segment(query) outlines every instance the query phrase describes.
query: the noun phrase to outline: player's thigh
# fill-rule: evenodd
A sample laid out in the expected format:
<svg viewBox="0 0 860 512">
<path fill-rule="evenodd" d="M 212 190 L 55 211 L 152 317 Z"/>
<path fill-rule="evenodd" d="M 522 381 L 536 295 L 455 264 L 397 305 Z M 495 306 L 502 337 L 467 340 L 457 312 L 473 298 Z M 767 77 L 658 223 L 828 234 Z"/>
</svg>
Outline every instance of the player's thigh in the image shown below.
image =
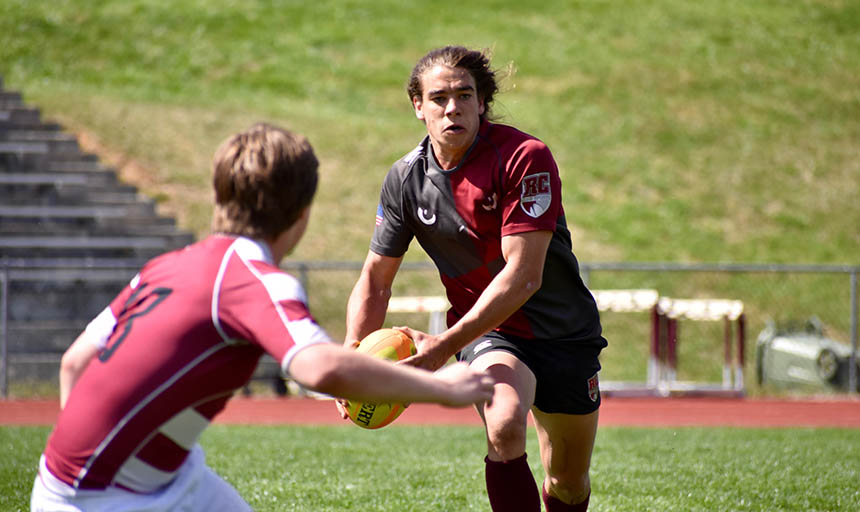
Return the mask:
<svg viewBox="0 0 860 512">
<path fill-rule="evenodd" d="M 162 510 L 166 511 L 183 510 L 205 510 L 209 512 L 222 512 L 235 511 L 240 512 L 251 511 L 251 507 L 245 502 L 234 488 L 206 465 L 204 452 L 199 445 L 194 445 L 173 483 L 164 491 L 149 497 L 148 507 L 141 507 L 141 510 Z"/>
<path fill-rule="evenodd" d="M 63 484 L 52 477 L 46 468 L 43 457 L 40 463 L 40 476 L 36 477 L 31 498 L 31 511 L 55 511 L 132 512 L 145 510 L 151 512 L 172 512 L 182 510 L 204 510 L 208 512 L 240 512 L 251 511 L 251 507 L 245 502 L 234 488 L 219 476 L 205 464 L 205 455 L 199 445 L 195 445 L 180 468 L 175 479 L 168 485 L 155 493 L 136 493 L 116 487 L 109 487 L 103 490 L 75 490 L 69 487 L 67 492 Z M 44 482 L 43 478 L 52 481 L 50 489 Z"/>
<path fill-rule="evenodd" d="M 478 405 L 478 409 L 486 428 L 488 448 L 488 457 L 493 461 L 514 459 L 525 453 L 528 414 L 535 401 L 537 386 L 537 378 L 526 362 L 526 355 L 518 344 L 497 333 L 489 333 L 466 347 L 458 354 L 458 359 L 468 362 L 473 369 L 489 373 L 496 381 L 493 398 L 490 403 Z"/>
<path fill-rule="evenodd" d="M 205 455 L 200 445 L 194 445 L 186 461 L 187 473 L 179 476 L 176 483 L 179 493 L 173 496 L 179 498 L 169 506 L 171 510 L 184 510 L 186 506 L 190 510 L 203 510 L 217 512 L 235 511 L 239 512 L 252 511 L 250 507 L 233 487 L 212 470 L 205 462 Z M 172 502 L 174 498 L 168 498 L 167 502 Z"/>
<path fill-rule="evenodd" d="M 192 506 L 192 510 L 202 510 L 220 512 L 251 512 L 251 508 L 233 487 L 209 468 L 205 466 L 200 482 L 200 486 L 194 494 L 188 497 L 187 503 Z"/>
<path fill-rule="evenodd" d="M 598 410 L 588 414 L 576 414 L 544 413 L 533 407 L 532 411 L 535 422 L 540 447 L 542 464 L 548 476 L 564 481 L 570 481 L 587 478 L 598 426 Z"/>
<path fill-rule="evenodd" d="M 496 380 L 494 397 L 490 404 L 485 405 L 481 414 L 486 417 L 515 415 L 525 420 L 534 401 L 536 386 L 536 378 L 530 369 L 511 352 L 504 350 L 495 350 L 484 353 L 474 360 L 470 366 L 479 371 L 486 371 Z"/>
</svg>

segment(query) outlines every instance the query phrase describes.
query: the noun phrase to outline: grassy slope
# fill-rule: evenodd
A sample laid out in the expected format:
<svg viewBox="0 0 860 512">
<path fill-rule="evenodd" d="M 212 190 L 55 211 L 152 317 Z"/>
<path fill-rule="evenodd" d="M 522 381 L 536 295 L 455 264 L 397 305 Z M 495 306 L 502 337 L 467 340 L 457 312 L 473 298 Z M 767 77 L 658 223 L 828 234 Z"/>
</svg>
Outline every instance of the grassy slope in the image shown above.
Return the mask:
<svg viewBox="0 0 860 512">
<path fill-rule="evenodd" d="M 583 261 L 706 261 L 812 263 L 857 263 L 860 244 L 858 188 L 860 177 L 860 65 L 860 9 L 854 1 L 830 0 L 694 3 L 676 0 L 642 3 L 545 1 L 535 5 L 487 0 L 414 6 L 392 1 L 246 2 L 188 0 L 166 4 L 146 0 L 57 2 L 8 0 L 0 4 L 0 69 L 8 88 L 22 90 L 29 101 L 96 143 L 110 163 L 199 235 L 207 232 L 209 212 L 208 163 L 215 146 L 227 135 L 263 118 L 308 134 L 322 161 L 322 180 L 309 233 L 294 259 L 361 260 L 366 250 L 379 184 L 390 163 L 413 146 L 423 134 L 402 89 L 414 61 L 430 47 L 451 43 L 492 48 L 500 70 L 514 64 L 495 109 L 502 119 L 545 139 L 557 156 L 565 183 L 564 202 L 577 253 Z M 601 287 L 653 286 L 680 297 L 697 293 L 743 298 L 754 315 L 749 332 L 756 333 L 772 307 L 800 316 L 825 303 L 844 340 L 847 329 L 844 289 L 805 282 L 781 284 L 779 297 L 752 281 L 687 279 L 680 283 L 648 275 L 638 283 L 608 274 L 594 284 Z M 345 293 L 355 275 L 314 275 L 312 306 L 323 323 L 336 336 L 341 335 Z M 617 360 L 610 349 L 608 376 L 642 370 L 643 355 Z M 616 354 L 630 354 L 619 331 L 611 332 Z M 410 280 L 402 288 L 438 291 L 438 283 L 420 287 Z M 423 260 L 421 250 L 412 250 L 409 259 Z"/>
<path fill-rule="evenodd" d="M 696 3 L 668 0 L 656 3 L 542 2 L 537 6 L 485 0 L 455 9 L 436 3 L 432 12 L 394 2 L 316 2 L 312 5 L 189 1 L 167 4 L 138 0 L 126 2 L 4 2 L 0 10 L 0 69 L 10 87 L 24 90 L 28 99 L 75 127 L 93 130 L 107 145 L 141 161 L 155 175 L 151 191 L 174 205 L 188 226 L 202 233 L 207 225 L 206 167 L 213 148 L 225 135 L 259 118 L 276 120 L 308 134 L 320 153 L 325 176 L 313 227 L 320 233 L 298 253 L 307 258 L 356 259 L 363 257 L 378 183 L 389 163 L 417 142 L 422 130 L 410 113 L 402 86 L 415 59 L 432 46 L 450 42 L 494 48 L 496 64 L 517 67 L 497 108 L 503 118 L 547 140 L 557 156 L 567 185 L 565 201 L 584 259 L 803 262 L 817 263 L 856 262 L 860 210 L 856 206 L 860 128 L 860 70 L 852 56 L 860 53 L 860 8 L 848 1 Z M 161 184 L 204 189 L 191 202 L 159 193 Z M 320 240 L 342 240 L 336 252 Z"/>
</svg>

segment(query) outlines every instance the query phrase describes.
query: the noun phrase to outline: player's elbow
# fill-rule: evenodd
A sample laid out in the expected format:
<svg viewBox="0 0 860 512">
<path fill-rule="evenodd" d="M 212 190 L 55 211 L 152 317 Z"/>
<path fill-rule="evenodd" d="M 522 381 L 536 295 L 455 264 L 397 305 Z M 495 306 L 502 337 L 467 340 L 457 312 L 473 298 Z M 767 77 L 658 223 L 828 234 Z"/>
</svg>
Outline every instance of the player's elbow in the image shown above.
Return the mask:
<svg viewBox="0 0 860 512">
<path fill-rule="evenodd" d="M 81 358 L 75 351 L 66 351 L 61 358 L 59 371 L 61 376 L 76 378 L 81 373 L 82 373 L 89 361 L 89 359 Z"/>
<path fill-rule="evenodd" d="M 301 382 L 302 385 L 317 392 L 336 396 L 340 396 L 347 385 L 341 373 L 335 366 L 325 366 L 320 368 L 312 375 Z"/>
<path fill-rule="evenodd" d="M 530 292 L 531 295 L 541 288 L 542 284 L 542 274 L 536 274 L 529 279 L 526 284 L 526 290 Z"/>
<path fill-rule="evenodd" d="M 521 280 L 517 287 L 521 292 L 526 300 L 536 293 L 542 287 L 542 276 L 539 272 L 534 274 L 522 276 Z"/>
<path fill-rule="evenodd" d="M 304 387 L 318 392 L 335 395 L 342 391 L 344 384 L 341 359 L 342 348 L 333 344 L 317 344 L 305 348 L 298 353 L 290 364 L 289 371 L 290 377 Z"/>
</svg>

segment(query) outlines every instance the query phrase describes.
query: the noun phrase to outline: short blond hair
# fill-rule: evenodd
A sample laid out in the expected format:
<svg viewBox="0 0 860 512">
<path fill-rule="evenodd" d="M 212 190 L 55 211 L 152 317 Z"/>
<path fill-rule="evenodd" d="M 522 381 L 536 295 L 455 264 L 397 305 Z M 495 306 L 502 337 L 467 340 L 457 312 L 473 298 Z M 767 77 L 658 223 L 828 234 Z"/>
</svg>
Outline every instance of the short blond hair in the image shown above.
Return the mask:
<svg viewBox="0 0 860 512">
<path fill-rule="evenodd" d="M 212 224 L 213 231 L 267 240 L 273 239 L 296 222 L 304 209 L 312 202 L 318 183 L 318 161 L 308 140 L 303 136 L 266 123 L 257 123 L 244 132 L 237 133 L 225 140 L 216 151 L 213 160 L 213 183 L 215 195 L 215 205 Z"/>
</svg>

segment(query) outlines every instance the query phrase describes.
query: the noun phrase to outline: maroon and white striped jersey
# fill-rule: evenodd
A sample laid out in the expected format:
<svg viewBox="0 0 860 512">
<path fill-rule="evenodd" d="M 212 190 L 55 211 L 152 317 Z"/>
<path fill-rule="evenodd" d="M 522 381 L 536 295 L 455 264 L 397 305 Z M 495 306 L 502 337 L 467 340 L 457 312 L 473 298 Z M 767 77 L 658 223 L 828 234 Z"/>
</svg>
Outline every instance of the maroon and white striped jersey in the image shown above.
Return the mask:
<svg viewBox="0 0 860 512">
<path fill-rule="evenodd" d="M 305 293 L 298 281 L 277 267 L 266 245 L 247 238 L 215 235 L 181 250 L 170 252 L 148 262 L 134 279 L 87 328 L 87 337 L 100 347 L 99 356 L 91 361 L 73 388 L 45 450 L 46 466 L 56 478 L 78 489 L 101 489 L 112 485 L 139 492 L 151 492 L 169 483 L 204 429 L 236 390 L 247 384 L 262 353 L 269 353 L 286 371 L 293 356 L 306 345 L 332 341 L 309 314 Z"/>
</svg>

